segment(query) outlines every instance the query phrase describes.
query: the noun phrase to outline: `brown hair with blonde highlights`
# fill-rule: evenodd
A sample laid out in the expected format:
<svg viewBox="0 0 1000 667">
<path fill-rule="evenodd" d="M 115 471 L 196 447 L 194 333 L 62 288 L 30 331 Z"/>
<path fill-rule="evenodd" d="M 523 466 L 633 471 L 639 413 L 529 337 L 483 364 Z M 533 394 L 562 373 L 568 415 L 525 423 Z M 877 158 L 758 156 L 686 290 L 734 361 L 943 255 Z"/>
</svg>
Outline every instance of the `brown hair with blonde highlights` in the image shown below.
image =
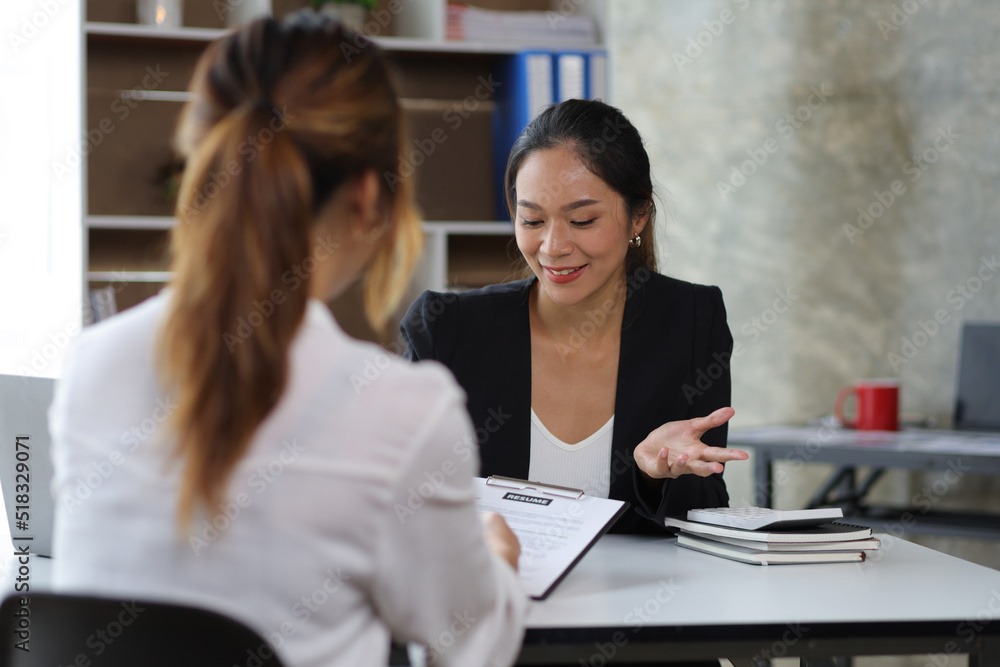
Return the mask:
<svg viewBox="0 0 1000 667">
<path fill-rule="evenodd" d="M 305 314 L 310 280 L 298 278 L 310 259 L 318 214 L 334 192 L 371 170 L 380 176 L 379 211 L 386 216 L 385 232 L 364 277 L 365 311 L 375 328 L 382 327 L 403 294 L 424 238 L 413 205 L 411 185 L 398 171 L 400 149 L 405 143 L 404 118 L 384 56 L 377 47 L 328 17 L 306 10 L 282 20 L 260 19 L 212 44 L 199 61 L 192 82 L 193 99 L 183 110 L 177 134 L 178 149 L 188 158 L 177 207 L 169 310 L 159 338 L 160 369 L 178 404 L 171 423 L 184 467 L 179 501 L 178 524 L 186 525 L 199 505 L 212 509 L 222 499 L 227 480 L 248 447 L 257 428 L 276 405 L 288 381 L 288 349 Z M 282 296 L 269 315 L 256 318 L 250 335 L 241 335 L 237 329 L 258 304 L 273 300 L 276 289 Z"/>
</svg>

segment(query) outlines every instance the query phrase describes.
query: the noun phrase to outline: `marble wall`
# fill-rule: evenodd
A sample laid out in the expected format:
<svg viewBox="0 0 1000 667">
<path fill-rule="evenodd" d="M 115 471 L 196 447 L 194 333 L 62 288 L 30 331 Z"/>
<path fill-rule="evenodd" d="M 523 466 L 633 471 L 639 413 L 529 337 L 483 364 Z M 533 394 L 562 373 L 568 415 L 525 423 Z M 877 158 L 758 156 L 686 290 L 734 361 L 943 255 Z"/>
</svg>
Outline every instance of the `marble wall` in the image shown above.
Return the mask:
<svg viewBox="0 0 1000 667">
<path fill-rule="evenodd" d="M 644 135 L 664 201 L 659 227 L 664 272 L 722 288 L 739 353 L 734 361 L 734 426 L 805 421 L 831 412 L 837 390 L 859 378 L 898 377 L 904 414 L 948 422 L 953 408 L 961 324 L 967 320 L 1000 320 L 1000 146 L 1000 5 L 990 0 L 614 0 L 610 3 L 611 101 L 622 108 Z M 969 475 L 940 504 L 984 495 L 1000 505 L 1000 482 Z M 903 502 L 934 478 L 889 474 L 876 491 Z M 1000 567 L 1000 546 L 938 541 L 939 545 Z M 796 504 L 816 480 L 806 477 L 778 491 L 778 503 Z M 748 469 L 726 471 L 737 496 L 749 494 Z"/>
</svg>

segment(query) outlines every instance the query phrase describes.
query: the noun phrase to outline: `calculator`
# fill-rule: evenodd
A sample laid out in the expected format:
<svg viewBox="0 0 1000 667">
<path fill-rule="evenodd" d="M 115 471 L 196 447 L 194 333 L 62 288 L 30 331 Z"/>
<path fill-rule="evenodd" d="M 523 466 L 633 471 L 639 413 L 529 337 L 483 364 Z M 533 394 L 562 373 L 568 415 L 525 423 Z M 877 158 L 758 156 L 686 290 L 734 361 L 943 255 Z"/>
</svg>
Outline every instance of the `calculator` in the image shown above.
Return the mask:
<svg viewBox="0 0 1000 667">
<path fill-rule="evenodd" d="M 741 508 L 713 508 L 689 510 L 686 518 L 691 521 L 747 530 L 784 530 L 813 527 L 844 517 L 842 508 L 822 508 L 799 510 L 781 510 L 757 507 L 743 507 Z"/>
</svg>

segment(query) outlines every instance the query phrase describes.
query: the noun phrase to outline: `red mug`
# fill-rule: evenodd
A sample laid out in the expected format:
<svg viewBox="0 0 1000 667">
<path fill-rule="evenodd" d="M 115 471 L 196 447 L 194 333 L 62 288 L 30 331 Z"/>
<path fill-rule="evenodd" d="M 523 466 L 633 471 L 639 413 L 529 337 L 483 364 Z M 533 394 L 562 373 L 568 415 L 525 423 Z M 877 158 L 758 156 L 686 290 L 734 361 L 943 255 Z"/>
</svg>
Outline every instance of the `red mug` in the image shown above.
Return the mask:
<svg viewBox="0 0 1000 667">
<path fill-rule="evenodd" d="M 844 388 L 837 396 L 834 413 L 844 427 L 860 430 L 872 430 L 895 431 L 899 430 L 898 420 L 899 408 L 899 385 L 897 380 L 862 380 L 853 386 Z M 851 394 L 855 396 L 855 414 L 853 420 L 847 419 L 843 412 L 844 403 Z"/>
</svg>

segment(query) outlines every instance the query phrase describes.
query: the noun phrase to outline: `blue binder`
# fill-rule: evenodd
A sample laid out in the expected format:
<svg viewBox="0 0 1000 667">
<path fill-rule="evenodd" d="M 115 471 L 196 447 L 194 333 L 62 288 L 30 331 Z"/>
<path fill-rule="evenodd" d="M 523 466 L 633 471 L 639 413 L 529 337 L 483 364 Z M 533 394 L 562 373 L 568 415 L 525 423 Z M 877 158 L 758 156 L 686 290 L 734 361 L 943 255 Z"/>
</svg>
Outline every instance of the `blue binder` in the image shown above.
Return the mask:
<svg viewBox="0 0 1000 667">
<path fill-rule="evenodd" d="M 527 124 L 549 105 L 569 99 L 606 99 L 607 91 L 606 54 L 601 51 L 580 52 L 531 50 L 512 54 L 502 65 L 495 99 L 496 109 L 494 116 L 494 154 L 497 201 L 497 220 L 509 220 L 503 185 L 503 175 L 512 146 Z"/>
<path fill-rule="evenodd" d="M 526 125 L 545 108 L 553 103 L 553 78 L 552 53 L 545 51 L 524 51 L 505 58 L 498 78 L 500 82 L 495 96 L 496 108 L 493 119 L 494 157 L 497 200 L 497 220 L 510 219 L 506 206 L 503 184 L 503 176 L 511 147 Z"/>
</svg>

